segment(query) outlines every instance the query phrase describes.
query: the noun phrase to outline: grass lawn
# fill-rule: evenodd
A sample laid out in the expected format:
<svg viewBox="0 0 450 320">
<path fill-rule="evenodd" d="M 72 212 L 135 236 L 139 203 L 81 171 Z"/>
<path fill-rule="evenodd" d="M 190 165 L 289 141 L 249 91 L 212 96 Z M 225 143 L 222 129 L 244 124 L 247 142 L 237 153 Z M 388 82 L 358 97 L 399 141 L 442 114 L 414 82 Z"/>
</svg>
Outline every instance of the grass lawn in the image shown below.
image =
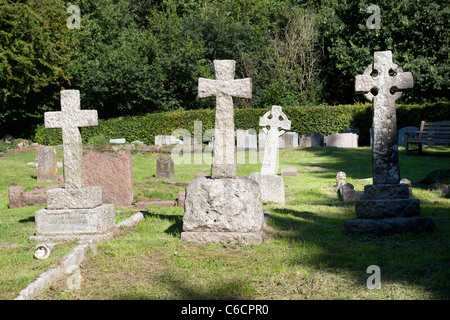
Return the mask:
<svg viewBox="0 0 450 320">
<path fill-rule="evenodd" d="M 420 199 L 421 215 L 433 217 L 437 227 L 434 233 L 420 234 L 404 234 L 385 237 L 346 235 L 344 231 L 344 220 L 355 217 L 354 204 L 340 201 L 336 193 L 336 172 L 344 171 L 356 190 L 362 190 L 371 174 L 371 148 L 343 149 L 317 147 L 280 150 L 280 166 L 297 166 L 298 177 L 284 177 L 286 205 L 268 203 L 262 207 L 270 213 L 262 244 L 249 246 L 208 244 L 203 246 L 181 242 L 183 208 L 149 206 L 144 220 L 135 227 L 122 229 L 113 240 L 99 243 L 95 252 L 91 250 L 81 266 L 82 283 L 79 290 L 68 290 L 65 278 L 53 284 L 37 299 L 254 299 L 260 300 L 349 299 L 450 299 L 450 199 L 445 199 L 438 183 L 450 184 L 444 170 L 450 170 L 450 147 L 425 148 L 423 156 L 414 155 L 407 156 L 400 150 L 401 177 L 413 181 L 413 197 Z M 27 237 L 34 233 L 34 212 L 45 205 L 16 209 L 8 209 L 8 186 L 12 182 L 25 186 L 25 192 L 37 184 L 34 171 L 25 164 L 34 160 L 34 152 L 27 152 L 0 159 L 0 299 L 11 299 L 42 273 L 50 268 L 76 244 L 72 243 L 56 246 L 47 260 L 38 260 L 33 257 L 35 244 L 29 242 Z M 197 172 L 210 173 L 210 164 L 176 164 L 174 179 L 154 179 L 156 159 L 167 154 L 133 152 L 133 172 L 135 200 L 174 200 Z M 370 265 L 379 265 L 381 273 L 381 289 L 368 290 L 366 283 L 370 274 L 365 272 Z M 260 169 L 260 164 L 238 164 L 238 176 L 247 175 Z M 123 220 L 138 210 L 118 207 L 117 221 Z M 424 181 L 428 174 L 438 170 L 432 182 Z M 15 247 L 1 245 L 8 243 L 18 243 Z M 252 158 L 254 154 L 247 153 L 247 157 Z"/>
</svg>

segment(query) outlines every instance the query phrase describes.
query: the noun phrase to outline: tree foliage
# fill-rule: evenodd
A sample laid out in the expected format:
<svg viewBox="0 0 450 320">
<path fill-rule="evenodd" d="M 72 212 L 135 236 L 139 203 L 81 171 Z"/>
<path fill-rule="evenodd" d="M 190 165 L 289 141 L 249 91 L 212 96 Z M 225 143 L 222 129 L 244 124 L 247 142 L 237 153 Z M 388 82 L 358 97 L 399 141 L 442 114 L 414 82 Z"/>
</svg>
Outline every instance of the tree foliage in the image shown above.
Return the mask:
<svg viewBox="0 0 450 320">
<path fill-rule="evenodd" d="M 197 94 L 198 77 L 214 78 L 213 59 L 236 59 L 236 78 L 251 77 L 253 84 L 253 100 L 235 99 L 236 107 L 258 107 L 329 104 L 349 104 L 362 101 L 362 97 L 354 93 L 354 76 L 362 73 L 372 61 L 374 51 L 391 49 L 395 62 L 405 71 L 412 71 L 414 79 L 414 88 L 403 95 L 402 103 L 432 102 L 448 97 L 449 71 L 449 38 L 448 25 L 450 9 L 446 1 L 388 0 L 379 3 L 381 24 L 380 29 L 368 29 L 366 22 L 370 15 L 366 10 L 373 3 L 368 0 L 132 0 L 76 0 L 67 3 L 61 0 L 0 0 L 0 134 L 10 133 L 19 124 L 40 123 L 45 111 L 59 109 L 59 90 L 64 89 L 80 89 L 83 109 L 98 109 L 101 119 L 183 109 L 214 108 L 214 99 L 198 99 Z M 81 13 L 81 29 L 68 29 L 66 23 L 68 16 L 67 7 L 72 4 L 78 5 Z"/>
</svg>

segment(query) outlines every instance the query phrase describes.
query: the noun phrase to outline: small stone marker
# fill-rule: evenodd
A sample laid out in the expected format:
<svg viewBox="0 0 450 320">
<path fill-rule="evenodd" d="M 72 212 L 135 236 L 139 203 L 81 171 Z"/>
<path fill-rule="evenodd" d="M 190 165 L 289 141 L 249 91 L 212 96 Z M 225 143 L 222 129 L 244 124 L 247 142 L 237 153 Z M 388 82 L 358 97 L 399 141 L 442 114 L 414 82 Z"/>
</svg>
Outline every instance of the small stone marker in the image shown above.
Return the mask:
<svg viewBox="0 0 450 320">
<path fill-rule="evenodd" d="M 235 142 L 233 97 L 252 99 L 252 83 L 250 78 L 242 79 L 234 79 L 235 67 L 235 60 L 214 60 L 216 80 L 201 78 L 198 81 L 198 94 L 199 98 L 203 98 L 215 96 L 216 100 L 215 132 L 214 136 L 213 153 L 211 176 L 213 179 L 226 178 L 236 178 Z"/>
<path fill-rule="evenodd" d="M 110 138 L 109 143 L 114 144 L 124 144 L 126 143 L 126 139 L 124 138 L 119 138 L 117 139 L 111 139 Z"/>
<path fill-rule="evenodd" d="M 281 135 L 285 133 L 284 129 L 285 130 L 289 130 L 291 125 L 291 121 L 287 119 L 286 115 L 282 111 L 282 106 L 272 106 L 272 110 L 267 112 L 259 119 L 259 125 L 263 127 L 263 131 L 267 134 L 262 166 L 261 171 L 261 175 L 275 175 L 276 171 L 277 160 L 278 150 L 278 140 Z M 270 126 L 269 130 L 265 127 Z"/>
<path fill-rule="evenodd" d="M 84 187 L 84 178 L 81 132 L 78 127 L 93 126 L 97 125 L 97 110 L 80 110 L 80 94 L 78 90 L 62 90 L 61 95 L 61 111 L 55 112 L 45 112 L 44 117 L 45 128 L 62 128 L 63 144 L 63 163 L 65 188 L 51 189 L 47 191 L 47 208 L 35 211 L 35 223 L 36 235 L 29 238 L 33 241 L 52 241 L 61 242 L 77 240 L 87 240 L 108 238 L 112 236 L 112 230 L 115 224 L 115 208 L 113 204 L 102 204 L 102 191 L 100 187 Z"/>
<path fill-rule="evenodd" d="M 178 195 L 177 202 L 177 206 L 182 207 L 184 207 L 185 199 L 185 192 L 181 191 L 183 192 L 179 192 Z"/>
<path fill-rule="evenodd" d="M 176 144 L 176 139 L 174 136 L 158 135 L 159 136 L 155 136 L 155 144 L 156 146 L 171 145 Z"/>
<path fill-rule="evenodd" d="M 420 217 L 420 208 L 419 199 L 409 199 L 409 186 L 405 184 L 399 184 L 400 179 L 399 160 L 398 162 L 397 127 L 395 101 L 402 95 L 402 91 L 413 87 L 413 80 L 411 72 L 403 72 L 397 65 L 392 62 L 392 53 L 388 51 L 374 52 L 374 63 L 369 66 L 362 75 L 357 75 L 355 79 L 355 91 L 364 95 L 367 100 L 373 102 L 373 128 L 372 159 L 373 185 L 364 186 L 364 199 L 355 202 L 356 219 L 350 219 L 345 222 L 346 233 L 367 233 L 379 235 L 401 233 L 407 231 L 415 232 L 432 231 L 434 227 L 434 221 L 429 217 Z M 391 92 L 395 87 L 396 93 Z"/>
<path fill-rule="evenodd" d="M 36 157 L 37 179 L 38 182 L 56 182 L 58 177 L 57 172 L 56 150 L 55 147 L 49 146 L 44 146 L 36 148 Z"/>
<path fill-rule="evenodd" d="M 297 166 L 284 166 L 286 167 L 281 167 L 280 172 L 281 170 L 281 176 L 297 176 Z"/>
<path fill-rule="evenodd" d="M 174 177 L 174 163 L 172 159 L 167 157 L 161 157 L 157 159 L 156 166 L 156 172 L 155 177 L 158 178 L 168 178 L 170 179 Z"/>
</svg>

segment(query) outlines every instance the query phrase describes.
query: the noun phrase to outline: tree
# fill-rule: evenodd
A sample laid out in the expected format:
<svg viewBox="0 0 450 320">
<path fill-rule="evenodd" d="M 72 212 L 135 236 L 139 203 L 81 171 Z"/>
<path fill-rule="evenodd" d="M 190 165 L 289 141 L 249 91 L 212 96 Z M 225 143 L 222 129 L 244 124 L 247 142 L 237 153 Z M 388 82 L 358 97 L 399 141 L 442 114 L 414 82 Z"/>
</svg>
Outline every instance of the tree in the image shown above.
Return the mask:
<svg viewBox="0 0 450 320">
<path fill-rule="evenodd" d="M 62 1 L 54 0 L 31 1 L 31 0 L 16 1 L 0 0 L 0 128 L 1 134 L 12 133 L 19 128 L 18 123 L 20 122 L 22 130 L 36 117 L 40 117 L 45 110 L 49 110 L 56 94 L 62 86 L 70 82 L 65 72 L 65 67 L 71 59 L 70 43 L 67 38 L 66 11 Z"/>
</svg>

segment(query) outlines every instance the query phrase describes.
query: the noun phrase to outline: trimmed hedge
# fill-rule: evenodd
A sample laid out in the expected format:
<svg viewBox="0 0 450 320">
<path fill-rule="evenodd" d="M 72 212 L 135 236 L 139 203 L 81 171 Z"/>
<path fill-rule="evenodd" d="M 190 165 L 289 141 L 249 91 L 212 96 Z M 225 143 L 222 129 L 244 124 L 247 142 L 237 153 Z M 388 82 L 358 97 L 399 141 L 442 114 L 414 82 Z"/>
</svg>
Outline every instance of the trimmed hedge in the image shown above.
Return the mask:
<svg viewBox="0 0 450 320">
<path fill-rule="evenodd" d="M 208 129 L 213 129 L 215 120 L 215 110 L 208 109 L 200 110 L 181 110 L 174 112 L 155 113 L 138 116 L 130 116 L 104 120 L 99 119 L 98 126 L 82 128 L 83 143 L 87 143 L 92 137 L 102 136 L 108 139 L 117 138 L 125 138 L 128 142 L 140 140 L 148 144 L 154 144 L 155 135 L 170 135 L 177 129 L 186 129 L 194 136 L 194 121 L 202 121 L 202 134 Z M 369 145 L 369 129 L 372 123 L 372 107 L 370 103 L 362 104 L 330 106 L 309 106 L 283 107 L 283 111 L 291 122 L 291 131 L 296 132 L 300 135 L 308 133 L 319 132 L 324 135 L 334 134 L 349 128 L 359 129 L 360 133 L 360 145 Z M 398 128 L 409 126 L 419 126 L 422 120 L 431 121 L 450 120 L 450 101 L 418 105 L 397 105 L 397 120 Z M 259 132 L 259 118 L 269 109 L 257 108 L 235 109 L 235 129 L 253 129 Z M 36 128 L 33 141 L 45 145 L 55 145 L 62 144 L 61 129 L 46 129 L 41 125 Z"/>
</svg>

